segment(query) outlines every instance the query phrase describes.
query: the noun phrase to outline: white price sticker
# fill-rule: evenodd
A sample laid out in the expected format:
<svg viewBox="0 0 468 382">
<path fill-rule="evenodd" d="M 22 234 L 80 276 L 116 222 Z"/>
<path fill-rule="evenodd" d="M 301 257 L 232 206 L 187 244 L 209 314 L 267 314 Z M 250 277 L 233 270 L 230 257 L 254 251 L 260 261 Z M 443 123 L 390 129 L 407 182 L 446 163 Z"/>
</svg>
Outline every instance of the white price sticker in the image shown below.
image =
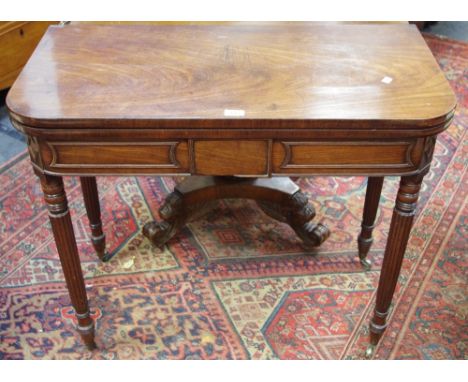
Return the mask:
<svg viewBox="0 0 468 382">
<path fill-rule="evenodd" d="M 393 80 L 391 77 L 385 76 L 381 81 L 381 82 L 386 84 L 390 84 Z"/>
<path fill-rule="evenodd" d="M 241 117 L 245 116 L 245 110 L 237 109 L 225 109 L 224 112 L 224 116 L 229 117 Z"/>
</svg>

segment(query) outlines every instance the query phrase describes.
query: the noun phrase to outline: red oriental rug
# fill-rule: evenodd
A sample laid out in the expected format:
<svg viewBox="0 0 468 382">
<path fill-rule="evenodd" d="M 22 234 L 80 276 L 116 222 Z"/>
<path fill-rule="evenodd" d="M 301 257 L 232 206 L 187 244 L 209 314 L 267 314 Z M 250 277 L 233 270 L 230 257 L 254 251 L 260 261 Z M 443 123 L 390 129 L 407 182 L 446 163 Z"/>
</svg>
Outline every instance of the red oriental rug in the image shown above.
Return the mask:
<svg viewBox="0 0 468 382">
<path fill-rule="evenodd" d="M 310 197 L 318 213 L 317 219 L 324 221 L 333 232 L 328 241 L 315 252 L 305 252 L 291 229 L 266 217 L 253 203 L 244 201 L 223 202 L 205 217 L 190 224 L 160 252 L 141 235 L 141 225 L 157 216 L 158 206 L 177 180 L 173 178 L 142 177 L 122 178 L 101 177 L 98 181 L 108 245 L 115 256 L 106 264 L 98 262 L 91 247 L 87 220 L 77 177 L 66 177 L 66 185 L 91 306 L 97 325 L 98 352 L 86 351 L 74 329 L 74 319 L 38 182 L 24 154 L 2 167 L 0 176 L 0 358 L 13 359 L 363 359 L 368 339 L 368 328 L 397 185 L 397 178 L 386 178 L 375 233 L 375 240 L 370 256 L 374 264 L 369 272 L 363 271 L 357 259 L 356 240 L 360 225 L 366 182 L 363 177 L 345 178 L 321 177 L 298 180 L 299 184 Z M 427 41 L 458 96 L 459 104 L 453 125 L 439 137 L 430 174 L 426 175 L 417 217 L 406 254 L 389 326 L 375 354 L 378 359 L 466 359 L 468 342 L 467 261 L 467 141 L 465 137 L 468 120 L 468 44 L 426 36 Z"/>
</svg>

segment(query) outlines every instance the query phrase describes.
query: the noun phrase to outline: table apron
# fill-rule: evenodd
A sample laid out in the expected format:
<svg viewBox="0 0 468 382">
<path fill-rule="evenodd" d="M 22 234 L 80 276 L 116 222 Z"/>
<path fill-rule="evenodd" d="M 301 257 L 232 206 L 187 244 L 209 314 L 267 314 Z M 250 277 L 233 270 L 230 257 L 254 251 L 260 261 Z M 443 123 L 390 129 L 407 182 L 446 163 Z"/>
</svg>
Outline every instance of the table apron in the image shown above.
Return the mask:
<svg viewBox="0 0 468 382">
<path fill-rule="evenodd" d="M 47 140 L 28 135 L 29 152 L 34 166 L 39 172 L 52 175 L 79 175 L 83 174 L 106 175 L 138 175 L 142 174 L 155 175 L 210 175 L 225 176 L 230 175 L 260 177 L 302 175 L 407 175 L 419 173 L 428 167 L 436 137 L 407 138 L 390 140 L 372 139 L 337 140 L 331 139 L 300 140 L 296 139 L 206 139 L 143 140 L 93 141 Z"/>
</svg>

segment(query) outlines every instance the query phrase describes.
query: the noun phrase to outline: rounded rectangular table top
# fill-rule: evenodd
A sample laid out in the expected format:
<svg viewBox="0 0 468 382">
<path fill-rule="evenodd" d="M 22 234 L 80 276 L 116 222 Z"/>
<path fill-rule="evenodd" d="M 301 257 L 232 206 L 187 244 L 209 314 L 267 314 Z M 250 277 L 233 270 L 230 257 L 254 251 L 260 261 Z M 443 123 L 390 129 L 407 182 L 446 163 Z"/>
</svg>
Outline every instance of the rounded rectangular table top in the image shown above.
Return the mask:
<svg viewBox="0 0 468 382">
<path fill-rule="evenodd" d="M 7 96 L 7 104 L 13 119 L 28 126 L 54 128 L 69 126 L 76 128 L 302 128 L 346 128 L 381 129 L 429 128 L 442 123 L 453 114 L 456 100 L 444 76 L 419 32 L 414 26 L 405 24 L 381 24 L 377 25 L 304 23 L 282 24 L 248 24 L 219 25 L 101 25 L 83 24 L 50 27 Z"/>
</svg>

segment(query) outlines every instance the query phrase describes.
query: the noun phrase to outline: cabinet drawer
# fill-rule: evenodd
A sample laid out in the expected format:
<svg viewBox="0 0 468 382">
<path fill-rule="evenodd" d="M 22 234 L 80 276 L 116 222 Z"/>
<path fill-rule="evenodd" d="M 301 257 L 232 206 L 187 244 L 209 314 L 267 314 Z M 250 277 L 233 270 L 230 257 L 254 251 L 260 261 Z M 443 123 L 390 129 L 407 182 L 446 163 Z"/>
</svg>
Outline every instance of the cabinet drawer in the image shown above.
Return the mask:
<svg viewBox="0 0 468 382">
<path fill-rule="evenodd" d="M 188 173 L 188 145 L 186 141 L 177 142 L 172 142 L 85 142 L 81 143 L 57 142 L 51 142 L 47 144 L 48 150 L 43 150 L 43 158 L 45 167 L 52 170 L 65 169 L 87 170 L 92 169 L 117 169 L 156 170 L 162 173 Z"/>
<path fill-rule="evenodd" d="M 193 173 L 200 175 L 229 175 L 252 176 L 267 176 L 269 171 L 269 145 L 267 140 L 198 140 L 193 143 L 194 159 L 194 166 Z"/>
<path fill-rule="evenodd" d="M 273 173 L 297 174 L 314 172 L 319 173 L 331 172 L 336 173 L 367 172 L 377 168 L 381 172 L 386 170 L 409 171 L 416 168 L 415 163 L 419 163 L 418 152 L 422 150 L 412 150 L 418 142 L 414 141 L 381 142 L 370 141 L 366 142 L 334 142 L 328 141 L 306 142 L 275 142 L 273 146 L 272 161 L 272 169 Z"/>
</svg>

